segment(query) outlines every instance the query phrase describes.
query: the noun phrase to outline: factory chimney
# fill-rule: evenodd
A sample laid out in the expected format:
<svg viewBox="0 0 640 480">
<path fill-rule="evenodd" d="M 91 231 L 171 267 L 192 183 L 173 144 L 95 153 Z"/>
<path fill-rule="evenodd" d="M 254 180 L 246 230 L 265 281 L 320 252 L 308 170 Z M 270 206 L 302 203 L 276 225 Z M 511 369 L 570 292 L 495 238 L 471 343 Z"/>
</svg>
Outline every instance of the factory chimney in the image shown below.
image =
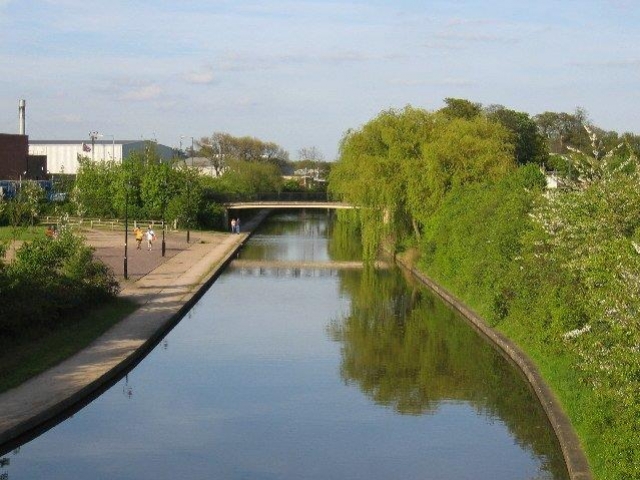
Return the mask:
<svg viewBox="0 0 640 480">
<path fill-rule="evenodd" d="M 19 134 L 21 135 L 25 135 L 25 105 L 26 103 L 24 99 L 20 100 L 19 101 Z"/>
</svg>

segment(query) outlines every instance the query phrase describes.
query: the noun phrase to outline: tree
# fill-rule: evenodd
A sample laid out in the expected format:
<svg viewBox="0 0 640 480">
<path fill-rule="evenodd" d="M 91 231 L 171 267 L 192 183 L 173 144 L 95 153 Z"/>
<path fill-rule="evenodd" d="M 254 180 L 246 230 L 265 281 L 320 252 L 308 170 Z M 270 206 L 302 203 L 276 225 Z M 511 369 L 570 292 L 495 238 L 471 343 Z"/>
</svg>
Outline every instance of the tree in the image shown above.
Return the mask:
<svg viewBox="0 0 640 480">
<path fill-rule="evenodd" d="M 204 157 L 208 158 L 210 165 L 212 168 L 216 177 L 221 175 L 226 167 L 225 157 L 223 153 L 224 135 L 226 134 L 215 133 L 210 137 L 202 137 L 198 144 L 200 150 L 199 154 Z"/>
<path fill-rule="evenodd" d="M 45 199 L 45 192 L 36 181 L 29 180 L 21 182 L 20 190 L 15 201 L 23 205 L 23 209 L 29 217 L 30 225 L 33 226 L 43 207 L 43 202 Z"/>
<path fill-rule="evenodd" d="M 283 182 L 278 167 L 271 163 L 259 162 L 250 162 L 234 159 L 228 161 L 228 168 L 222 176 L 213 180 L 211 184 L 214 190 L 219 193 L 250 195 L 275 192 L 280 192 L 282 188 Z"/>
<path fill-rule="evenodd" d="M 405 187 L 407 192 L 409 212 L 423 227 L 452 188 L 470 184 L 495 181 L 501 178 L 515 168 L 513 157 L 513 148 L 508 130 L 503 126 L 480 117 L 475 117 L 471 120 L 460 118 L 435 122 L 430 140 L 421 146 L 421 154 L 416 160 L 410 163 L 411 167 L 407 172 Z"/>
<path fill-rule="evenodd" d="M 321 152 L 317 147 L 313 146 L 309 147 L 304 147 L 298 150 L 298 157 L 300 161 L 320 162 L 324 160 L 323 154 Z"/>
<path fill-rule="evenodd" d="M 571 146 L 575 148 L 582 149 L 589 147 L 590 141 L 584 130 L 584 125 L 588 124 L 588 120 L 586 111 L 580 108 L 576 108 L 575 112 L 571 114 L 563 112 L 559 113 L 546 111 L 533 117 L 538 127 L 539 131 L 546 139 L 550 152 L 556 154 L 563 154 L 567 153 L 567 146 Z"/>
<path fill-rule="evenodd" d="M 472 102 L 468 100 L 448 97 L 444 101 L 447 106 L 438 111 L 449 118 L 460 118 L 469 120 L 481 115 L 482 113 L 482 105 L 479 103 Z"/>
<path fill-rule="evenodd" d="M 396 234 L 410 227 L 412 217 L 406 209 L 407 205 L 406 170 L 412 159 L 418 158 L 421 153 L 421 145 L 429 138 L 434 122 L 434 115 L 426 111 L 408 106 L 402 110 L 388 110 L 382 112 L 359 130 L 349 130 L 343 138 L 340 147 L 340 157 L 337 163 L 332 167 L 329 179 L 329 191 L 339 198 L 356 206 L 365 207 L 359 210 L 365 258 L 373 258 L 383 235 Z"/>
<path fill-rule="evenodd" d="M 72 202 L 78 215 L 83 216 L 87 213 L 91 215 L 110 218 L 116 215 L 116 209 L 113 202 L 114 194 L 117 189 L 117 166 L 113 161 L 99 162 L 93 162 L 87 157 L 79 158 L 79 166 L 76 181 L 72 195 Z"/>
<path fill-rule="evenodd" d="M 206 156 L 210 161 L 212 166 L 219 175 L 228 164 L 226 160 L 235 159 L 253 162 L 268 162 L 283 168 L 288 161 L 288 153 L 274 142 L 265 142 L 254 137 L 247 136 L 241 137 L 235 137 L 227 133 L 215 132 L 210 138 L 205 137 L 200 140 L 199 145 L 201 149 L 201 155 Z"/>
<path fill-rule="evenodd" d="M 545 141 L 545 137 L 540 133 L 535 122 L 527 113 L 514 111 L 506 108 L 500 105 L 494 105 L 485 109 L 487 117 L 491 120 L 500 123 L 510 131 L 513 137 L 515 161 L 519 165 L 523 165 L 529 163 L 533 163 L 539 165 L 544 165 L 548 159 L 548 149 Z"/>
</svg>

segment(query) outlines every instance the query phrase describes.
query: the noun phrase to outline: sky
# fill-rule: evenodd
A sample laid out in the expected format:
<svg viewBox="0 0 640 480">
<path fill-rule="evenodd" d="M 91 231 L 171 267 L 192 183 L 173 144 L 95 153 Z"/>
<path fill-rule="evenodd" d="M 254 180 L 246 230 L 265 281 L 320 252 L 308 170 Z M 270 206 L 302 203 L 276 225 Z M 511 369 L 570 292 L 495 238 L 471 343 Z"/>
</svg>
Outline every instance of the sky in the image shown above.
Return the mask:
<svg viewBox="0 0 640 480">
<path fill-rule="evenodd" d="M 640 1 L 636 0 L 510 0 L 395 0 L 298 1 L 191 0 L 171 1 L 155 0 L 0 0 L 0 133 L 18 133 L 18 100 L 26 99 L 26 133 L 34 140 L 88 139 L 90 131 L 98 131 L 108 139 L 153 139 L 172 148 L 220 132 L 278 143 L 295 160 L 301 148 L 317 147 L 326 161 L 338 158 L 340 140 L 348 129 L 357 129 L 383 111 L 411 106 L 432 110 L 441 108 L 446 97 L 463 98 L 486 105 L 497 104 L 533 115 L 546 111 L 573 112 L 578 106 L 586 110 L 592 123 L 607 130 L 640 133 Z"/>
</svg>

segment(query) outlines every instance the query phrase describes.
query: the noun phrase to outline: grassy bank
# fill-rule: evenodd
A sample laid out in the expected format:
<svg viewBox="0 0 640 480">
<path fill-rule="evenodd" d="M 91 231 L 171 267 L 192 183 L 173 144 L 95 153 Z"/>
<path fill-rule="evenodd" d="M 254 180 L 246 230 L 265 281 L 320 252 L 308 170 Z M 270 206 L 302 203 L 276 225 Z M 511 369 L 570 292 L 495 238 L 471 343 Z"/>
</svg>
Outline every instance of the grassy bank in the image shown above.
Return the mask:
<svg viewBox="0 0 640 480">
<path fill-rule="evenodd" d="M 133 302 L 121 299 L 117 299 L 112 302 L 96 309 L 68 319 L 58 325 L 55 330 L 43 330 L 31 331 L 28 336 L 17 339 L 0 339 L 0 392 L 5 391 L 52 367 L 81 350 L 137 308 Z"/>
</svg>

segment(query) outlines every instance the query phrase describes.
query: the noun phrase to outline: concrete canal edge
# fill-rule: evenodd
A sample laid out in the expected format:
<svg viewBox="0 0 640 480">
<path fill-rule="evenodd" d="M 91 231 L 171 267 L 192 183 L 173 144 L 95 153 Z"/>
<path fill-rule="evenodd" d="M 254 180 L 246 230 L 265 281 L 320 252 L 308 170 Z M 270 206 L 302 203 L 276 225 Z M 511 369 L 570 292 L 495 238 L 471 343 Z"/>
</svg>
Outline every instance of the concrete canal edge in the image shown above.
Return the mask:
<svg viewBox="0 0 640 480">
<path fill-rule="evenodd" d="M 222 253 L 210 252 L 188 267 L 183 283 L 176 287 L 165 273 L 164 280 L 165 286 L 154 296 L 149 297 L 137 310 L 120 322 L 86 348 L 58 365 L 19 386 L 0 395 L 0 454 L 4 454 L 48 430 L 92 401 L 117 382 L 134 367 L 173 329 L 220 275 L 260 224 L 269 214 L 270 210 L 262 210 L 243 225 L 244 233 L 230 237 L 230 248 Z M 88 353 L 92 355 L 99 368 L 75 359 Z M 105 357 L 100 351 L 108 351 Z"/>
<path fill-rule="evenodd" d="M 509 360 L 523 373 L 544 409 L 560 445 L 571 480 L 593 480 L 593 476 L 578 437 L 571 423 L 551 389 L 547 386 L 534 363 L 528 357 L 515 343 L 491 327 L 479 316 L 448 291 L 424 274 L 396 256 L 396 262 L 458 311 L 471 325 L 475 329 L 492 343 Z"/>
</svg>

